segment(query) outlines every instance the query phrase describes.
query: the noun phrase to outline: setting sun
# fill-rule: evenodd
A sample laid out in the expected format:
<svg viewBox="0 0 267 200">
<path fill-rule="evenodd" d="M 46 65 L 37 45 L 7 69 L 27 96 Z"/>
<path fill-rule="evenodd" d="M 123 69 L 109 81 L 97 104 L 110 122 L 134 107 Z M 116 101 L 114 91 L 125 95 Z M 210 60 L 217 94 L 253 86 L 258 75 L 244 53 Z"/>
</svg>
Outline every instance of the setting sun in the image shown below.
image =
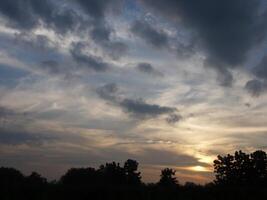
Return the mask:
<svg viewBox="0 0 267 200">
<path fill-rule="evenodd" d="M 200 172 L 211 172 L 212 170 L 208 168 L 201 166 L 192 166 L 194 167 L 189 167 L 188 169 L 193 171 Z"/>
</svg>

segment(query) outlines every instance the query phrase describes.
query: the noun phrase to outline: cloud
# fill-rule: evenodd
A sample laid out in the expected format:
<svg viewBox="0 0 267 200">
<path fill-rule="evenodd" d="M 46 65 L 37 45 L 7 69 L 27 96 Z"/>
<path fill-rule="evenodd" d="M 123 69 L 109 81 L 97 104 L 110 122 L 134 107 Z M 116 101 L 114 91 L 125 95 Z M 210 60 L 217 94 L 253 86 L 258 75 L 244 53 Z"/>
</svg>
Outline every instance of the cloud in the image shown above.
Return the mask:
<svg viewBox="0 0 267 200">
<path fill-rule="evenodd" d="M 181 115 L 175 114 L 170 114 L 169 117 L 166 118 L 167 123 L 172 124 L 174 124 L 180 121 L 180 119 L 181 121 L 183 117 Z"/>
<path fill-rule="evenodd" d="M 77 0 L 77 1 L 81 6 L 81 8 L 87 12 L 94 20 L 102 20 L 104 17 L 106 12 L 113 11 L 118 11 L 118 9 L 122 6 L 123 2 L 122 0 L 89 0 L 91 1 L 83 0 Z"/>
<path fill-rule="evenodd" d="M 2 128 L 0 128 L 0 144 L 9 145 L 19 145 L 23 144 L 34 145 L 40 145 L 44 143 L 45 142 L 50 142 L 58 138 L 55 136 L 49 135 L 46 133 L 32 133 L 22 130 L 13 130 Z"/>
<path fill-rule="evenodd" d="M 220 85 L 226 87 L 231 87 L 233 83 L 234 78 L 233 77 L 232 73 L 227 69 L 223 68 L 219 68 L 218 71 L 217 76 L 217 80 Z"/>
<path fill-rule="evenodd" d="M 54 60 L 44 60 L 46 61 L 42 61 L 41 64 L 42 69 L 47 72 L 51 74 L 60 74 L 62 71 L 58 62 Z"/>
<path fill-rule="evenodd" d="M 148 23 L 144 21 L 138 21 L 138 20 L 134 22 L 131 27 L 131 32 L 146 41 L 146 42 L 154 47 L 159 48 L 168 47 L 168 36 L 162 31 L 157 30 Z"/>
<path fill-rule="evenodd" d="M 259 64 L 252 69 L 252 71 L 256 78 L 252 80 L 250 80 L 246 83 L 245 88 L 252 96 L 257 97 L 261 95 L 262 93 L 267 91 L 267 56 L 264 56 Z"/>
<path fill-rule="evenodd" d="M 93 41 L 98 44 L 112 57 L 116 59 L 127 52 L 127 45 L 119 41 L 111 41 L 111 34 L 115 31 L 106 23 L 105 16 L 110 10 L 114 10 L 118 11 L 121 7 L 123 1 L 119 0 L 110 0 L 106 1 L 98 0 L 93 0 L 89 1 L 79 0 L 75 2 L 69 1 L 63 1 L 56 3 L 50 0 L 26 0 L 24 1 L 11 1 L 3 2 L 0 6 L 0 13 L 6 20 L 6 26 L 12 27 L 22 31 L 27 31 L 43 26 L 65 36 L 66 33 L 87 33 L 88 30 Z M 80 11 L 76 5 L 81 6 Z"/>
<path fill-rule="evenodd" d="M 94 41 L 95 42 L 101 46 L 113 59 L 117 59 L 119 58 L 127 52 L 128 48 L 126 44 L 122 42 L 118 41 L 112 41 L 111 39 L 111 35 L 115 32 L 107 23 L 105 19 L 105 15 L 108 13 L 115 12 L 119 12 L 122 8 L 123 4 L 123 0 L 93 0 L 89 1 L 83 0 L 77 0 L 78 3 L 85 12 L 87 14 L 91 17 L 92 22 L 92 27 L 90 33 L 91 36 Z"/>
<path fill-rule="evenodd" d="M 0 121 L 1 119 L 0 124 L 1 122 L 0 126 L 3 126 L 8 124 L 9 123 L 15 123 L 19 120 L 27 119 L 27 118 L 29 114 L 30 113 L 25 112 L 21 112 L 21 111 L 4 106 L 0 106 Z"/>
<path fill-rule="evenodd" d="M 267 55 L 263 57 L 261 61 L 257 66 L 253 68 L 253 71 L 254 75 L 261 79 L 267 80 Z"/>
<path fill-rule="evenodd" d="M 16 112 L 14 110 L 1 106 L 0 107 L 0 119 L 1 119 L 12 116 L 16 115 Z"/>
<path fill-rule="evenodd" d="M 99 57 L 98 57 L 91 55 L 86 55 L 86 54 L 82 52 L 83 46 L 81 43 L 76 43 L 75 45 L 74 43 L 72 50 L 71 48 L 70 52 L 75 62 L 81 66 L 83 66 L 89 69 L 100 72 L 102 71 L 106 71 L 109 67 L 108 63 L 103 62 L 103 60 Z"/>
<path fill-rule="evenodd" d="M 59 4 L 55 4 L 49 0 L 27 0 L 23 1 L 6 1 L 0 4 L 0 12 L 8 21 L 7 25 L 18 29 L 27 30 L 35 28 L 41 25 L 41 21 L 48 27 L 53 29 L 60 33 L 65 33 L 70 30 L 74 30 L 79 23 L 78 15 L 71 9 L 63 10 L 60 8 Z"/>
<path fill-rule="evenodd" d="M 164 30 L 164 29 L 155 28 L 150 22 L 143 20 L 137 20 L 131 25 L 130 30 L 133 34 L 142 39 L 148 44 L 157 49 L 163 49 L 167 50 L 175 55 L 180 59 L 183 59 L 191 57 L 195 52 L 194 48 L 195 44 L 193 38 L 188 39 L 182 38 L 184 39 L 176 39 L 179 38 L 176 34 L 176 37 L 168 35 Z"/>
<path fill-rule="evenodd" d="M 139 0 L 145 5 L 149 7 L 155 14 L 164 16 L 176 23 L 181 23 L 186 27 L 196 32 L 198 36 L 198 41 L 201 43 L 207 54 L 207 61 L 213 69 L 218 70 L 218 73 L 226 72 L 226 79 L 223 80 L 224 84 L 222 85 L 230 85 L 226 82 L 232 80 L 229 75 L 230 71 L 228 69 L 234 68 L 241 65 L 246 61 L 249 50 L 259 44 L 264 40 L 266 33 L 266 12 L 260 14 L 260 0 L 251 1 L 247 0 L 242 1 L 240 0 L 235 1 L 227 0 L 206 0 L 202 1 L 192 0 L 166 0 L 160 0 L 156 1 L 150 0 Z"/>
<path fill-rule="evenodd" d="M 99 96 L 104 99 L 107 100 L 115 102 L 117 101 L 116 93 L 118 92 L 118 88 L 116 84 L 114 83 L 109 83 L 111 84 L 107 84 L 99 88 L 98 87 L 96 91 Z"/>
<path fill-rule="evenodd" d="M 157 76 L 163 76 L 163 74 L 155 69 L 154 68 L 150 63 L 146 63 L 144 62 L 142 63 L 138 63 L 136 67 L 137 69 L 138 70 L 143 73 Z"/>
<path fill-rule="evenodd" d="M 155 118 L 161 115 L 166 115 L 177 112 L 177 109 L 173 107 L 162 106 L 155 104 L 151 104 L 147 103 L 142 99 L 131 99 L 120 96 L 118 93 L 119 90 L 116 84 L 112 83 L 111 84 L 107 84 L 101 87 L 96 90 L 97 93 L 101 98 L 111 102 L 115 104 L 114 105 L 118 106 L 122 108 L 124 112 L 128 113 L 132 116 L 136 118 L 142 119 L 147 118 Z"/>
<path fill-rule="evenodd" d="M 172 113 L 176 111 L 176 108 L 170 107 L 161 106 L 156 104 L 150 104 L 146 103 L 143 99 L 138 99 L 134 100 L 125 98 L 121 103 L 120 101 L 120 106 L 127 112 L 137 116 L 144 117 L 156 117 L 160 115 Z"/>
<path fill-rule="evenodd" d="M 250 95 L 254 97 L 259 97 L 262 93 L 267 91 L 267 82 L 264 82 L 260 80 L 254 79 L 249 81 L 248 81 L 245 86 L 245 88 Z"/>
<path fill-rule="evenodd" d="M 138 160 L 142 163 L 152 165 L 162 165 L 180 166 L 191 166 L 198 165 L 200 164 L 196 158 L 192 156 L 181 153 L 176 153 L 169 150 L 159 149 L 146 148 L 145 150 L 144 148 L 142 155 L 140 155 L 138 156 Z"/>
</svg>

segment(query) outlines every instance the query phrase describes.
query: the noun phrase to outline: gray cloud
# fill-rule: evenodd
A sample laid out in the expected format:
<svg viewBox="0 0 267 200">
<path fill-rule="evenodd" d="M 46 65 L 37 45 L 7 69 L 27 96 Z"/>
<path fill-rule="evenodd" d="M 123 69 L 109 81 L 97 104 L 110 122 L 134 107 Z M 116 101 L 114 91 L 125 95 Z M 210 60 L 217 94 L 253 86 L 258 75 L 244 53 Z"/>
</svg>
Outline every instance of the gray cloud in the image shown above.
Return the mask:
<svg viewBox="0 0 267 200">
<path fill-rule="evenodd" d="M 155 104 L 150 104 L 146 103 L 143 99 L 132 99 L 120 97 L 118 94 L 118 88 L 116 84 L 112 83 L 113 84 L 107 84 L 101 87 L 96 90 L 97 94 L 102 98 L 113 103 L 117 106 L 121 107 L 125 112 L 130 114 L 132 116 L 138 118 L 155 118 L 161 115 L 171 114 L 177 112 L 177 109 L 173 107 L 162 106 Z"/>
<path fill-rule="evenodd" d="M 122 8 L 123 2 L 122 0 L 93 0 L 89 1 L 83 0 L 79 0 L 77 1 L 81 6 L 81 7 L 85 12 L 87 14 L 91 17 L 92 23 L 92 28 L 90 32 L 90 34 L 93 40 L 103 48 L 112 58 L 117 59 L 126 53 L 128 49 L 127 45 L 122 42 L 115 41 L 111 41 L 111 36 L 115 31 L 106 23 L 105 18 L 106 13 L 110 11 L 120 12 L 119 10 Z"/>
<path fill-rule="evenodd" d="M 56 3 L 50 0 L 26 0 L 24 1 L 6 1 L 0 4 L 0 13 L 7 21 L 6 25 L 24 31 L 29 31 L 43 24 L 47 28 L 51 29 L 62 35 L 71 32 L 79 33 L 85 31 L 90 31 L 90 34 L 93 40 L 103 48 L 112 58 L 117 59 L 127 52 L 127 45 L 118 41 L 111 41 L 111 34 L 115 31 L 106 23 L 105 16 L 109 10 L 120 10 L 123 1 L 119 0 L 111 0 L 105 1 L 99 0 L 83 1 L 85 0 L 71 1 L 63 1 L 59 3 Z M 73 4 L 80 6 L 81 10 L 74 9 L 75 6 Z M 84 11 L 82 16 L 80 10 Z"/>
<path fill-rule="evenodd" d="M 118 11 L 118 9 L 122 6 L 123 0 L 89 0 L 91 1 L 83 0 L 77 0 L 77 1 L 81 6 L 82 9 L 86 11 L 86 13 L 87 13 L 96 20 L 102 20 L 104 17 L 106 12 L 111 11 Z"/>
<path fill-rule="evenodd" d="M 154 68 L 150 63 L 138 63 L 136 67 L 137 69 L 138 70 L 143 73 L 154 75 L 159 76 L 163 76 L 163 74 L 155 69 Z"/>
<path fill-rule="evenodd" d="M 0 126 L 3 126 L 4 124 L 9 122 L 14 123 L 17 121 L 15 120 L 26 119 L 29 114 L 30 113 L 24 112 L 23 112 L 10 108 L 4 106 L 0 106 L 0 119 L 2 124 L 0 124 Z"/>
<path fill-rule="evenodd" d="M 257 97 L 261 95 L 262 93 L 267 91 L 267 56 L 264 56 L 261 61 L 257 66 L 252 69 L 253 74 L 256 76 L 256 79 L 251 80 L 246 83 L 245 88 L 252 96 Z"/>
<path fill-rule="evenodd" d="M 46 61 L 42 61 L 41 64 L 42 69 L 47 72 L 53 74 L 60 74 L 62 70 L 60 67 L 59 63 L 57 61 L 53 60 L 44 60 Z"/>
<path fill-rule="evenodd" d="M 207 59 L 207 63 L 212 63 L 212 67 L 218 71 L 218 73 L 225 72 L 228 74 L 223 81 L 224 85 L 229 85 L 226 81 L 232 81 L 229 75 L 229 70 L 221 70 L 221 68 L 227 69 L 236 67 L 244 63 L 247 57 L 249 50 L 261 42 L 262 42 L 266 34 L 266 12 L 260 15 L 260 0 L 251 1 L 249 0 L 239 0 L 235 1 L 227 0 L 206 0 L 202 1 L 192 0 L 166 0 L 160 0 L 156 1 L 150 0 L 139 0 L 152 9 L 156 14 L 160 14 L 176 22 L 181 22 L 187 27 L 197 32 L 198 36 L 198 40 L 202 43 L 206 50 L 208 55 Z"/>
<path fill-rule="evenodd" d="M 265 56 L 264 56 L 260 63 L 253 69 L 253 72 L 258 78 L 267 80 L 267 55 Z"/>
<path fill-rule="evenodd" d="M 189 58 L 191 56 L 195 53 L 194 47 L 195 45 L 195 41 L 191 38 L 186 42 L 182 41 L 176 39 L 178 38 L 168 36 L 162 29 L 156 29 L 153 25 L 148 22 L 139 20 L 136 20 L 132 25 L 130 29 L 131 32 L 142 39 L 150 45 L 156 48 L 164 48 L 168 50 L 178 56 L 179 59 Z"/>
<path fill-rule="evenodd" d="M 234 81 L 232 73 L 227 69 L 223 68 L 220 68 L 216 71 L 218 72 L 217 75 L 217 80 L 220 85 L 226 87 L 231 87 L 233 83 L 233 79 Z"/>
<path fill-rule="evenodd" d="M 262 93 L 267 91 L 267 83 L 263 81 L 255 79 L 248 81 L 245 86 L 245 88 L 250 95 L 254 97 L 259 97 Z"/>
<path fill-rule="evenodd" d="M 138 160 L 143 163 L 145 164 L 158 165 L 165 165 L 184 166 L 190 166 L 201 165 L 195 157 L 194 157 L 180 153 L 176 153 L 166 150 L 162 150 L 146 148 L 147 149 L 144 149 L 143 155 L 138 156 Z M 202 166 L 204 164 L 202 163 L 201 163 Z"/>
<path fill-rule="evenodd" d="M 133 33 L 144 40 L 149 44 L 157 48 L 168 47 L 168 36 L 162 31 L 157 30 L 148 23 L 144 21 L 135 21 L 131 28 L 131 32 Z"/>
<path fill-rule="evenodd" d="M 108 100 L 116 102 L 117 100 L 116 94 L 118 90 L 118 88 L 116 84 L 114 83 L 110 83 L 112 84 L 107 84 L 101 87 L 96 89 L 97 94 L 102 98 L 106 100 Z"/>
<path fill-rule="evenodd" d="M 177 114 L 170 114 L 166 119 L 167 123 L 172 124 L 174 124 L 180 121 L 180 119 L 181 121 L 183 117 L 181 115 Z"/>
<path fill-rule="evenodd" d="M 108 63 L 103 62 L 101 58 L 91 55 L 87 55 L 82 52 L 83 46 L 81 43 L 76 43 L 78 44 L 74 44 L 72 50 L 71 48 L 70 52 L 73 58 L 76 63 L 87 68 L 87 69 L 91 69 L 95 71 L 106 71 L 109 67 Z"/>
<path fill-rule="evenodd" d="M 11 117 L 18 115 L 17 114 L 14 110 L 1 106 L 0 107 L 0 118 L 1 120 Z"/>
<path fill-rule="evenodd" d="M 8 129 L 0 128 L 0 144 L 9 145 L 18 145 L 22 144 L 35 145 L 40 145 L 44 143 L 45 142 L 50 142 L 56 139 L 58 137 L 50 135 L 49 135 L 46 133 L 31 133 L 26 131 L 20 130 L 12 130 Z"/>
<path fill-rule="evenodd" d="M 156 104 L 149 104 L 144 101 L 145 100 L 139 99 L 135 100 L 125 98 L 121 103 L 120 101 L 120 105 L 126 112 L 142 117 L 156 117 L 160 115 L 172 113 L 176 111 L 176 108 L 170 107 L 161 106 Z"/>
<path fill-rule="evenodd" d="M 55 5 L 52 1 L 48 0 L 26 0 L 24 1 L 6 1 L 1 3 L 0 8 L 0 12 L 8 21 L 7 25 L 20 29 L 26 30 L 35 28 L 35 27 L 39 26 L 41 21 L 48 27 L 52 28 L 60 33 L 64 33 L 69 30 L 74 30 L 79 23 L 78 15 L 72 10 L 62 10 L 59 5 Z"/>
</svg>

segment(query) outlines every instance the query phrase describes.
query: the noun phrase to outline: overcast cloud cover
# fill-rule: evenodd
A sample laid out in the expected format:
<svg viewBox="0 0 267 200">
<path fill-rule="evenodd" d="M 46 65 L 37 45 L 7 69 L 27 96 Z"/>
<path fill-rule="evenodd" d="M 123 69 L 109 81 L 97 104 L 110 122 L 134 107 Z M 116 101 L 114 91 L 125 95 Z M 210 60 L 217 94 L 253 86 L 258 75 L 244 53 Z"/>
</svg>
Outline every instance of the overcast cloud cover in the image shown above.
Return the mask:
<svg viewBox="0 0 267 200">
<path fill-rule="evenodd" d="M 187 181 L 208 182 L 212 177 L 212 161 L 218 154 L 231 153 L 236 150 L 252 151 L 256 149 L 267 150 L 267 128 L 266 123 L 267 103 L 267 3 L 263 0 L 92 0 L 2 0 L 0 6 L 0 164 L 18 168 L 26 173 L 35 170 L 50 178 L 57 178 L 70 167 L 97 166 L 106 161 L 114 161 L 121 162 L 129 158 L 137 159 L 140 163 L 145 181 L 156 181 L 163 166 L 176 168 L 180 182 Z M 194 166 L 204 166 L 205 172 L 189 170 Z"/>
</svg>

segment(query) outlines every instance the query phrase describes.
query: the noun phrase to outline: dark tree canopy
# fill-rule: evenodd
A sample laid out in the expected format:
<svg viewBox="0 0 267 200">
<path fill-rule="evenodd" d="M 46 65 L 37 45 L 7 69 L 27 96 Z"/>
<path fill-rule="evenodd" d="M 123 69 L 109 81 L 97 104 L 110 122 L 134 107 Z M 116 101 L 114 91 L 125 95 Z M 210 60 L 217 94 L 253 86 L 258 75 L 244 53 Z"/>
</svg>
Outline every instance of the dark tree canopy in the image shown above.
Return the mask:
<svg viewBox="0 0 267 200">
<path fill-rule="evenodd" d="M 127 182 L 127 184 L 132 185 L 139 185 L 141 182 L 141 173 L 137 171 L 138 169 L 139 162 L 138 164 L 138 162 L 134 160 L 128 159 L 124 164 L 124 168 L 126 176 Z"/>
<path fill-rule="evenodd" d="M 162 170 L 161 173 L 160 178 L 161 176 L 159 183 L 160 186 L 172 187 L 177 186 L 178 182 L 175 176 L 176 171 L 170 168 L 166 168 Z"/>
<path fill-rule="evenodd" d="M 241 151 L 236 151 L 234 155 L 218 156 L 217 160 L 214 161 L 214 170 L 216 178 L 216 183 L 226 185 L 266 185 L 267 181 L 267 154 L 263 151 L 256 151 L 251 154 L 247 154 Z"/>
</svg>

